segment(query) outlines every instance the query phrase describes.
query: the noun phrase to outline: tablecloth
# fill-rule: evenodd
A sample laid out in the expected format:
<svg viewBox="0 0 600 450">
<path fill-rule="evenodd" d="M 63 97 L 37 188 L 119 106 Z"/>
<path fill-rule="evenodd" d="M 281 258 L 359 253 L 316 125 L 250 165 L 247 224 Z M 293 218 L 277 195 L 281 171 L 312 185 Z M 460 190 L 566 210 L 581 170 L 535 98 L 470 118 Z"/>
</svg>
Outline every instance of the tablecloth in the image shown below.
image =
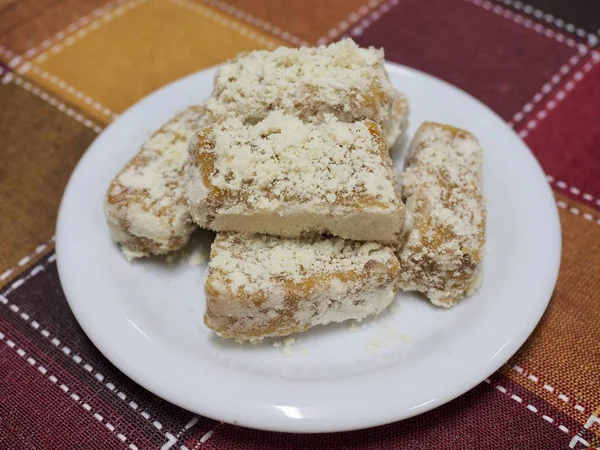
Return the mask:
<svg viewBox="0 0 600 450">
<path fill-rule="evenodd" d="M 598 41 L 600 2 L 581 0 L 484 1 L 480 0 L 337 0 L 333 1 L 197 0 L 0 0 L 0 449 L 174 449 L 189 450 L 345 448 L 368 449 L 406 448 L 561 449 L 600 446 L 600 70 Z M 360 45 L 384 47 L 387 59 L 431 73 L 462 88 L 490 106 L 513 127 L 538 157 L 555 195 L 563 231 L 562 263 L 556 290 L 540 324 L 520 351 L 499 371 L 463 396 L 433 411 L 405 421 L 362 431 L 321 435 L 275 434 L 222 424 L 175 407 L 139 387 L 108 362 L 89 341 L 71 314 L 58 281 L 53 237 L 59 201 L 71 171 L 90 143 L 131 104 L 164 84 L 248 50 L 329 43 L 346 36 L 352 36 Z"/>
</svg>

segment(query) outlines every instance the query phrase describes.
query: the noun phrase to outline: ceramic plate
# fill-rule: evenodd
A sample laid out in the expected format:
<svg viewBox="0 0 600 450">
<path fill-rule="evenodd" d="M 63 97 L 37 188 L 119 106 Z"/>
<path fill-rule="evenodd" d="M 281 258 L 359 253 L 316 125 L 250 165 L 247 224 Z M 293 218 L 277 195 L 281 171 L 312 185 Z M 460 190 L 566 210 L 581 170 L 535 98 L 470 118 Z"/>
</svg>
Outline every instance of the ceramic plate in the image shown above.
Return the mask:
<svg viewBox="0 0 600 450">
<path fill-rule="evenodd" d="M 388 64 L 393 85 L 406 94 L 411 104 L 409 137 L 423 120 L 437 121 L 472 130 L 485 150 L 484 183 L 488 206 L 487 245 L 480 291 L 450 310 L 436 308 L 417 295 L 399 294 L 390 308 L 378 317 L 352 325 L 346 323 L 319 327 L 296 336 L 297 342 L 285 348 L 272 339 L 257 345 L 241 345 L 218 338 L 202 324 L 205 301 L 202 285 L 206 263 L 194 266 L 186 259 L 169 265 L 163 257 L 129 263 L 111 241 L 103 213 L 103 196 L 112 178 L 149 135 L 176 112 L 193 103 L 200 104 L 210 94 L 215 68 L 188 76 L 153 93 L 125 112 L 96 139 L 78 164 L 65 191 L 59 214 L 56 246 L 60 278 L 70 306 L 86 334 L 111 362 L 143 387 L 174 404 L 213 419 L 265 430 L 300 432 L 327 432 L 364 428 L 396 421 L 428 411 L 457 397 L 484 380 L 515 353 L 535 327 L 547 305 L 555 284 L 560 260 L 560 226 L 553 197 L 541 169 L 525 144 L 494 112 L 461 90 L 426 74 L 401 66 Z M 192 250 L 206 256 L 212 235 L 199 231 Z"/>
</svg>

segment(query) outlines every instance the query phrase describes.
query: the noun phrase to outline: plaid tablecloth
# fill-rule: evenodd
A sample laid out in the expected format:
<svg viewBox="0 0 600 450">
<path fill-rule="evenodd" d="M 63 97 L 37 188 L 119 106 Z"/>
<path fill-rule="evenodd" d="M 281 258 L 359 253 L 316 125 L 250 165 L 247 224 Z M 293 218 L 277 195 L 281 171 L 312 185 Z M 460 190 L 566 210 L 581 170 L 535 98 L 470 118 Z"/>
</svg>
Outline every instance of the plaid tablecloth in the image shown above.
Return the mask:
<svg viewBox="0 0 600 450">
<path fill-rule="evenodd" d="M 195 0 L 0 0 L 0 449 L 216 449 L 396 448 L 561 449 L 600 446 L 600 109 L 600 52 L 597 32 L 600 25 L 600 2 L 589 0 L 486 1 L 482 0 L 337 0 L 333 1 Z M 514 127 L 540 160 L 555 193 L 563 230 L 563 260 L 556 290 L 545 316 L 527 343 L 497 374 L 456 400 L 432 412 L 402 422 L 363 431 L 325 435 L 288 435 L 256 431 L 219 423 L 172 406 L 136 385 L 109 363 L 88 340 L 72 316 L 61 289 L 56 270 L 53 237 L 58 204 L 71 171 L 87 147 L 104 128 L 132 103 L 168 82 L 248 50 L 330 42 L 351 35 L 360 45 L 384 46 L 387 59 L 426 71 L 457 85 L 485 102 Z"/>
</svg>

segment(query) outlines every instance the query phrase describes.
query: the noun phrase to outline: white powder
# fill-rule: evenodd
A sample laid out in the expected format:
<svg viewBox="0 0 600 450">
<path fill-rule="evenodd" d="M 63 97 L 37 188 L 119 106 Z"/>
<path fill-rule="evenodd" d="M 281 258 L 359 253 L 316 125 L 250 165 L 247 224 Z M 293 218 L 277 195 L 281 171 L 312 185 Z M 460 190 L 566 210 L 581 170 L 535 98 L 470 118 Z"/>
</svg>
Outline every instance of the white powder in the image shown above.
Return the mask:
<svg viewBox="0 0 600 450">
<path fill-rule="evenodd" d="M 404 210 L 389 154 L 379 126 L 371 121 L 349 123 L 341 122 L 334 116 L 327 114 L 321 124 L 305 123 L 295 117 L 276 110 L 256 125 L 244 125 L 239 119 L 230 119 L 206 128 L 190 144 L 191 177 L 188 194 L 188 203 L 194 220 L 203 227 L 221 231 L 241 231 L 270 234 L 286 237 L 297 237 L 308 232 L 327 233 L 350 239 L 369 241 L 396 242 L 402 229 Z"/>
<path fill-rule="evenodd" d="M 313 276 L 329 274 L 352 269 L 359 270 L 370 260 L 385 261 L 390 258 L 389 247 L 376 243 L 364 244 L 339 238 L 321 239 L 282 239 L 261 235 L 248 235 L 240 233 L 220 233 L 217 244 L 219 251 L 214 253 L 209 263 L 210 270 L 219 270 L 227 273 L 227 278 L 235 290 L 240 289 L 249 293 L 254 293 L 260 290 L 268 290 L 274 288 L 280 278 L 299 283 Z M 366 252 L 360 249 L 369 244 L 370 250 Z"/>
<path fill-rule="evenodd" d="M 459 130 L 456 135 L 450 130 L 427 124 L 420 129 L 412 145 L 413 153 L 409 158 L 408 166 L 403 175 L 403 195 L 408 197 L 417 194 L 428 204 L 433 225 L 449 228 L 457 237 L 468 241 L 476 239 L 477 232 L 485 218 L 485 212 L 481 207 L 481 167 L 483 160 L 483 152 L 476 139 L 467 132 Z"/>
<path fill-rule="evenodd" d="M 483 255 L 486 216 L 481 183 L 481 168 L 483 160 L 483 152 L 476 139 L 470 133 L 449 126 L 426 122 L 421 126 L 412 143 L 407 167 L 402 178 L 403 196 L 407 197 L 405 245 L 398 254 L 402 267 L 401 284 L 403 289 L 425 292 L 433 303 L 442 306 L 450 306 L 465 295 L 473 292 L 472 279 L 476 276 L 477 267 Z"/>
<path fill-rule="evenodd" d="M 105 212 L 112 236 L 120 243 L 125 254 L 131 257 L 138 257 L 150 254 L 160 254 L 179 249 L 186 244 L 194 228 L 184 197 L 186 182 L 186 173 L 188 140 L 203 123 L 204 111 L 203 107 L 193 106 L 174 117 L 148 139 L 135 157 L 131 159 L 115 178 L 108 189 L 105 201 Z"/>
<path fill-rule="evenodd" d="M 330 203 L 337 198 L 353 198 L 357 192 L 384 203 L 397 203 L 397 194 L 394 183 L 390 182 L 389 168 L 382 159 L 382 147 L 370 131 L 367 123 L 361 122 L 350 124 L 340 122 L 330 114 L 321 125 L 306 124 L 294 117 L 275 111 L 256 126 L 244 126 L 238 119 L 229 119 L 219 126 L 213 127 L 214 155 L 216 159 L 211 185 L 231 192 L 242 191 L 248 194 L 248 204 L 253 207 L 262 202 L 261 207 L 278 208 L 283 203 L 291 201 L 317 204 Z M 265 194 L 265 189 L 270 189 L 271 195 Z"/>
<path fill-rule="evenodd" d="M 360 319 L 383 310 L 394 298 L 399 274 L 399 265 L 392 248 L 374 242 L 366 252 L 362 243 L 335 238 L 285 239 L 269 236 L 238 233 L 218 233 L 211 254 L 206 282 L 207 304 L 206 324 L 220 334 L 229 337 L 245 339 L 288 335 L 314 325 L 353 319 Z M 284 346 L 290 346 L 294 338 L 284 341 Z"/>
<path fill-rule="evenodd" d="M 369 118 L 379 123 L 389 120 L 394 92 L 384 66 L 384 55 L 382 50 L 360 48 L 349 38 L 325 47 L 309 48 L 304 47 L 298 49 L 281 47 L 272 52 L 256 51 L 239 56 L 219 68 L 216 75 L 214 92 L 206 103 L 208 113 L 213 116 L 215 121 L 230 117 L 234 117 L 253 123 L 263 119 L 266 111 L 279 110 L 296 115 L 306 121 L 321 122 L 323 114 L 335 112 L 341 119 L 350 121 Z"/>
</svg>

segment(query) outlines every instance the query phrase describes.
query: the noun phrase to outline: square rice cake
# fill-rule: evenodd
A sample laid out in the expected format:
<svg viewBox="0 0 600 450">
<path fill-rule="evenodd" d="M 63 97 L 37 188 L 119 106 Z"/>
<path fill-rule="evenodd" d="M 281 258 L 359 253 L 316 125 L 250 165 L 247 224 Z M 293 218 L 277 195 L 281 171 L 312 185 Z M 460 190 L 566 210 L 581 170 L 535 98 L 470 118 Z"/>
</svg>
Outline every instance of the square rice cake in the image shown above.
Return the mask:
<svg viewBox="0 0 600 450">
<path fill-rule="evenodd" d="M 378 123 L 382 128 L 388 147 L 392 146 L 401 133 L 406 129 L 408 114 L 408 103 L 403 95 L 392 87 L 389 76 L 384 65 L 383 49 L 361 48 L 349 38 L 327 46 L 294 48 L 280 47 L 273 51 L 256 51 L 242 54 L 219 67 L 214 82 L 214 91 L 205 104 L 208 116 L 214 123 L 234 116 L 246 123 L 256 123 L 266 117 L 272 110 L 279 110 L 298 117 L 306 122 L 319 123 L 323 121 L 326 114 L 334 114 L 340 121 L 351 122 L 368 119 Z"/>
<path fill-rule="evenodd" d="M 350 241 L 337 238 L 286 239 L 270 236 L 226 232 L 218 233 L 212 247 L 205 285 L 207 306 L 203 322 L 222 337 L 240 340 L 251 340 L 275 336 L 283 336 L 302 331 L 314 326 L 354 319 L 360 319 L 379 313 L 389 305 L 396 294 L 400 268 L 393 249 L 378 243 Z"/>
<path fill-rule="evenodd" d="M 390 156 L 379 125 L 369 120 L 350 123 L 340 122 L 334 115 L 325 115 L 321 124 L 306 123 L 295 117 L 276 111 L 254 125 L 245 124 L 235 117 L 204 128 L 190 142 L 189 182 L 187 199 L 192 217 L 202 227 L 218 231 L 234 231 L 269 234 L 284 237 L 298 237 L 310 234 L 329 234 L 347 239 L 398 243 L 403 224 L 404 210 Z"/>
</svg>

